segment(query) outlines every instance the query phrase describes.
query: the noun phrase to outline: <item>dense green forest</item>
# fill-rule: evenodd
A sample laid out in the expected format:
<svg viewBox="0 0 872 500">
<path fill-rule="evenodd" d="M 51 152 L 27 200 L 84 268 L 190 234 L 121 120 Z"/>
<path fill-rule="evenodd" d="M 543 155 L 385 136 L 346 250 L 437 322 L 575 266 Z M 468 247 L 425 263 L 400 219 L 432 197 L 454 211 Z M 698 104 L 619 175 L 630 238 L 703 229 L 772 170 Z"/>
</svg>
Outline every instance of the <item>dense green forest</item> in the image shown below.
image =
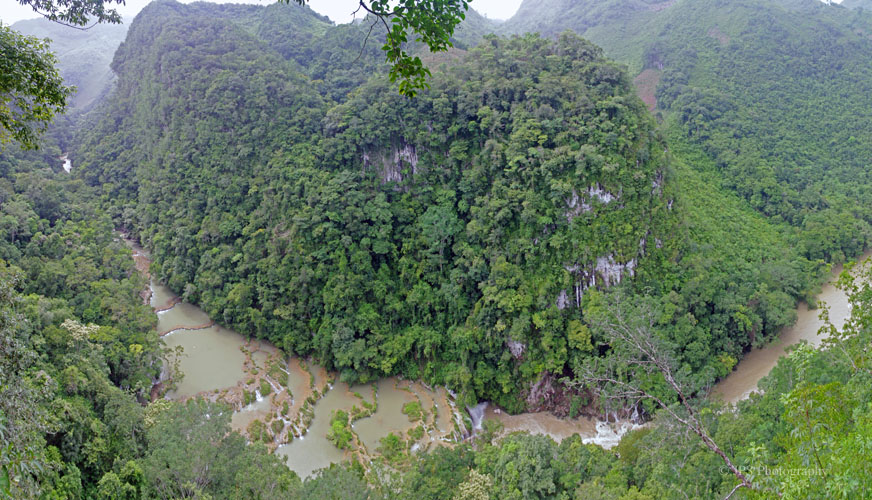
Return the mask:
<svg viewBox="0 0 872 500">
<path fill-rule="evenodd" d="M 656 110 L 678 117 L 689 139 L 703 148 L 735 191 L 772 220 L 794 226 L 800 251 L 808 258 L 838 262 L 858 255 L 869 243 L 872 234 L 867 164 L 872 154 L 871 121 L 872 15 L 813 0 L 712 0 L 665 2 L 654 0 L 625 0 L 570 2 L 551 0 L 544 2 L 526 2 L 517 15 L 499 28 L 503 33 L 521 33 L 534 30 L 550 35 L 570 28 L 605 48 L 606 54 L 628 65 L 638 80 L 656 86 Z"/>
<path fill-rule="evenodd" d="M 101 184 L 124 221 L 154 252 L 157 275 L 209 313 L 242 332 L 268 339 L 291 352 L 311 354 L 352 381 L 399 373 L 464 389 L 470 402 L 486 396 L 518 409 L 516 379 L 531 380 L 545 370 L 562 373 L 569 359 L 568 322 L 580 319 L 578 304 L 590 282 L 617 283 L 625 275 L 653 273 L 639 257 L 662 254 L 654 240 L 669 240 L 665 149 L 624 73 L 601 58 L 598 48 L 569 35 L 556 42 L 530 37 L 507 41 L 494 38 L 432 80 L 432 89 L 413 101 L 394 95 L 384 77 L 368 83 L 338 105 L 290 61 L 232 22 L 178 16 L 179 4 L 158 4 L 142 12 L 115 58 L 120 84 L 108 116 L 81 146 L 81 171 L 87 183 Z M 132 146 L 112 160 L 105 154 L 128 142 Z M 506 347 L 510 342 L 522 345 L 515 357 Z"/>
<path fill-rule="evenodd" d="M 116 218 L 154 251 L 156 274 L 189 300 L 242 333 L 268 339 L 292 353 L 310 354 L 351 381 L 397 374 L 455 387 L 467 403 L 487 398 L 515 411 L 544 403 L 526 394 L 525 386 L 545 377 L 562 377 L 604 352 L 584 323 L 585 290 L 618 285 L 650 291 L 668 303 L 670 331 L 701 388 L 727 373 L 752 343 L 761 343 L 790 321 L 795 300 L 808 294 L 816 267 L 796 254 L 788 234 L 731 204 L 748 221 L 722 233 L 692 202 L 700 188 L 686 190 L 673 180 L 682 161 L 673 159 L 625 74 L 588 43 L 568 34 L 553 42 L 533 36 L 509 39 L 486 38 L 478 47 L 439 64 L 430 89 L 411 102 L 393 94 L 385 77 L 375 77 L 345 97 L 334 92 L 361 74 L 337 80 L 321 77 L 348 61 L 319 59 L 302 40 L 290 49 L 275 45 L 269 26 L 300 23 L 323 54 L 337 54 L 354 26 L 318 32 L 318 19 L 275 10 L 266 28 L 251 28 L 257 15 L 197 17 L 198 8 L 159 2 L 139 15 L 113 63 L 120 82 L 101 122 L 87 129 L 78 157 L 82 179 L 101 189 Z M 253 14 L 264 9 L 233 7 Z"/>
<path fill-rule="evenodd" d="M 33 152 L 6 145 L 0 160 L 0 498 L 653 498 L 724 498 L 737 480 L 689 431 L 648 401 L 638 405 L 651 424 L 628 434 L 616 449 L 519 433 L 501 439 L 491 424 L 472 441 L 413 454 L 389 436 L 373 464 L 345 463 L 303 481 L 263 447 L 230 430 L 231 408 L 200 400 L 151 402 L 151 389 L 163 372 L 162 345 L 154 331 L 155 316 L 139 295 L 146 285 L 117 230 L 139 239 L 155 257 L 151 273 L 221 323 L 293 353 L 313 357 L 348 381 L 367 381 L 394 374 L 457 390 L 459 405 L 491 400 L 509 411 L 550 410 L 562 415 L 627 410 L 636 400 L 603 401 L 570 381 L 619 355 L 592 318 L 616 295 L 631 315 L 644 302 L 658 311 L 651 333 L 672 347 L 682 377 L 700 397 L 745 354 L 794 321 L 796 301 L 811 298 L 828 262 L 846 261 L 868 246 L 872 231 L 868 200 L 870 17 L 867 12 L 797 0 L 596 1 L 526 0 L 513 20 L 498 25 L 471 12 L 456 34 L 456 49 L 442 55 L 422 54 L 434 75 L 414 100 L 399 96 L 387 77 L 378 35 L 365 44 L 368 23 L 335 26 L 306 7 L 152 3 L 134 20 L 112 63 L 118 85 L 73 129 L 73 121 L 60 119 Z M 759 386 L 765 390 L 729 411 L 706 399 L 695 399 L 709 433 L 747 474 L 756 489 L 736 492 L 742 498 L 861 498 L 869 496 L 869 338 L 872 292 L 867 282 L 842 276 L 853 305 L 851 321 L 819 350 L 799 346 Z M 637 366 L 621 373 L 672 405 L 676 398 L 662 378 L 647 379 Z M 74 174 L 62 172 L 58 158 L 73 146 Z"/>
</svg>

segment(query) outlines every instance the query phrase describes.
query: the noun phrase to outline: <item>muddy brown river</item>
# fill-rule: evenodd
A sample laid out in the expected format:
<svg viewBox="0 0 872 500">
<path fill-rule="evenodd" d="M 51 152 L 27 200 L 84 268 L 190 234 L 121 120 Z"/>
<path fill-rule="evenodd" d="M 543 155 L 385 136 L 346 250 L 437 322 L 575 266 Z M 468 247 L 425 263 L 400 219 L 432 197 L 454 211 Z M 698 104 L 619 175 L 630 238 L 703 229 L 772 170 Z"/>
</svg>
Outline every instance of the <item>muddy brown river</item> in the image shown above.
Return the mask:
<svg viewBox="0 0 872 500">
<path fill-rule="evenodd" d="M 819 317 L 822 309 L 810 309 L 806 303 L 802 302 L 797 309 L 797 320 L 793 326 L 784 329 L 776 340 L 760 349 L 755 349 L 748 353 L 738 364 L 732 373 L 720 382 L 713 388 L 711 396 L 732 404 L 746 398 L 757 389 L 758 382 L 772 370 L 779 358 L 785 355 L 789 347 L 803 341 L 815 346 L 819 345 L 823 339 L 818 333 L 824 322 Z M 833 281 L 837 278 L 843 269 L 842 265 L 834 267 L 829 280 L 823 287 L 816 299 L 819 305 L 826 304 L 829 309 L 829 318 L 833 325 L 840 329 L 850 315 L 851 310 L 847 295 L 833 285 Z M 858 258 L 861 263 L 872 256 L 872 250 Z"/>
<path fill-rule="evenodd" d="M 235 408 L 231 427 L 245 434 L 255 420 L 269 424 L 268 445 L 286 459 L 289 467 L 303 477 L 339 461 L 356 456 L 365 461 L 377 451 L 381 439 L 392 433 L 404 439 L 413 451 L 462 440 L 466 431 L 463 423 L 466 412 L 459 411 L 445 388 L 431 388 L 421 383 L 389 378 L 374 383 L 349 386 L 309 361 L 283 355 L 280 350 L 265 342 L 248 340 L 236 332 L 217 325 L 198 307 L 183 302 L 165 286 L 152 282 L 149 301 L 158 314 L 158 330 L 168 347 L 180 347 L 185 351 L 178 364 L 184 378 L 164 396 L 175 400 L 198 396 L 227 402 Z M 733 403 L 748 396 L 790 345 L 805 340 L 815 345 L 820 342 L 817 332 L 822 323 L 818 318 L 819 312 L 800 304 L 796 325 L 784 330 L 775 343 L 749 353 L 739 364 L 734 372 L 714 388 L 713 395 Z M 487 418 L 503 423 L 505 433 L 520 431 L 547 435 L 558 441 L 577 433 L 585 442 L 610 447 L 616 445 L 624 433 L 636 426 L 627 422 L 609 423 L 583 418 L 568 421 L 546 413 L 530 413 L 512 416 L 484 403 L 470 411 L 474 425 Z M 327 439 L 332 413 L 337 410 L 350 411 L 364 407 L 364 402 L 378 408 L 372 414 L 354 421 L 351 426 L 354 436 L 351 449 L 340 450 Z M 830 319 L 840 327 L 851 312 L 845 294 L 828 283 L 817 298 L 830 306 Z M 424 411 L 422 419 L 414 422 L 402 411 L 404 406 L 415 401 Z M 148 257 L 142 249 L 132 245 L 139 269 Z M 419 426 L 423 432 L 412 433 Z"/>
</svg>

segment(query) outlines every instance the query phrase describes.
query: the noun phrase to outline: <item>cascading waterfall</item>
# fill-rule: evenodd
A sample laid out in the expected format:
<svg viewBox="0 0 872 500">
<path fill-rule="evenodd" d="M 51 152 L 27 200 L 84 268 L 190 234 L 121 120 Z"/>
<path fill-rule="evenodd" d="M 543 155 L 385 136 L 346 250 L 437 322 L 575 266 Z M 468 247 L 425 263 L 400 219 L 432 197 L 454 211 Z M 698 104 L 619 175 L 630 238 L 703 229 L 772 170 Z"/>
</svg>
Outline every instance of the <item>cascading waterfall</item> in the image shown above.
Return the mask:
<svg viewBox="0 0 872 500">
<path fill-rule="evenodd" d="M 473 407 L 467 406 L 467 410 L 470 416 L 473 426 L 472 431 L 473 435 L 478 431 L 482 429 L 482 424 L 487 406 L 488 406 L 488 402 L 482 402 L 477 405 Z"/>
</svg>

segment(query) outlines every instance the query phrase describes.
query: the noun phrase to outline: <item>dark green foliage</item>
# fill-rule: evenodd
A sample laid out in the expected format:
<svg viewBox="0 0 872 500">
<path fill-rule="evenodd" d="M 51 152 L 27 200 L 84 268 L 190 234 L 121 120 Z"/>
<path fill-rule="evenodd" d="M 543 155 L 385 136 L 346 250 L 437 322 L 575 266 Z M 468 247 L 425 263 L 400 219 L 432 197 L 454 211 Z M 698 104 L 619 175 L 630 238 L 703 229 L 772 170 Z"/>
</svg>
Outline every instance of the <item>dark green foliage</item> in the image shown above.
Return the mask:
<svg viewBox="0 0 872 500">
<path fill-rule="evenodd" d="M 300 494 L 301 498 L 317 498 L 327 500 L 367 500 L 371 495 L 368 484 L 357 472 L 346 466 L 332 466 L 320 472 L 316 478 L 307 479 L 303 484 Z"/>
<path fill-rule="evenodd" d="M 147 485 L 158 479 L 161 460 L 176 460 L 170 451 L 184 449 L 185 436 L 163 429 L 147 439 L 149 422 L 154 422 L 154 408 L 143 409 L 161 369 L 161 347 L 153 328 L 157 319 L 139 295 L 147 282 L 134 268 L 131 252 L 119 237 L 109 216 L 96 207 L 95 192 L 60 169 L 58 142 L 65 140 L 63 130 L 53 129 L 45 137 L 46 142 L 38 152 L 9 147 L 0 156 L 0 344 L 0 498 L 97 498 L 130 499 L 151 498 Z M 239 434 L 228 435 L 227 425 L 214 431 L 232 445 L 221 449 L 232 465 L 216 473 L 245 469 L 235 479 L 219 485 L 207 484 L 198 490 L 222 498 L 286 498 L 297 478 L 263 448 L 246 447 Z M 193 405 L 178 421 L 203 419 L 216 409 Z M 180 477 L 198 473 L 192 468 L 182 469 Z M 185 450 L 180 464 L 195 454 Z M 206 452 L 203 443 L 190 443 Z"/>
<path fill-rule="evenodd" d="M 517 15 L 499 28 L 500 32 L 519 33 L 533 28 L 549 35 L 569 28 L 601 45 L 607 54 L 629 65 L 634 74 L 644 70 L 658 74 L 657 108 L 678 118 L 688 139 L 700 145 L 723 175 L 724 185 L 740 194 L 751 206 L 778 222 L 782 221 L 796 228 L 798 249 L 810 260 L 842 261 L 859 254 L 872 239 L 872 216 L 866 164 L 872 152 L 872 132 L 867 117 L 872 104 L 872 40 L 872 16 L 864 12 L 849 12 L 841 7 L 812 0 L 680 0 L 672 3 L 659 0 L 621 0 L 572 2 L 552 0 L 544 3 L 526 2 Z"/>
<path fill-rule="evenodd" d="M 591 45 L 569 35 L 554 43 L 533 37 L 508 40 L 490 39 L 459 64 L 433 76 L 431 89 L 410 101 L 391 92 L 385 79 L 374 79 L 339 106 L 328 106 L 298 70 L 230 21 L 180 18 L 178 4 L 159 4 L 148 7 L 134 24 L 113 65 L 120 72 L 119 91 L 111 103 L 113 118 L 97 126 L 81 151 L 83 176 L 117 198 L 117 214 L 153 251 L 158 275 L 221 322 L 300 354 L 312 354 L 347 380 L 366 380 L 397 373 L 456 386 L 470 399 L 488 397 L 518 409 L 517 382 L 535 379 L 545 370 L 563 373 L 572 354 L 566 340 L 566 322 L 581 317 L 574 296 L 593 281 L 606 284 L 606 262 L 623 268 L 622 274 L 656 275 L 641 257 L 661 254 L 653 240 L 669 238 L 667 198 L 657 180 L 665 175 L 663 148 L 624 74 Z M 105 154 L 119 143 L 135 145 L 136 156 Z M 506 348 L 509 341 L 526 345 L 524 356 L 513 357 Z M 112 136 L 120 118 L 125 138 Z"/>
<path fill-rule="evenodd" d="M 0 413 L 4 449 L 0 467 L 10 472 L 13 496 L 33 494 L 35 483 L 44 494 L 76 491 L 90 497 L 105 473 L 119 475 L 124 461 L 138 458 L 145 447 L 140 400 L 147 398 L 153 380 L 160 372 L 160 349 L 153 331 L 154 316 L 137 295 L 146 283 L 132 268 L 131 253 L 118 239 L 109 220 L 96 214 L 78 198 L 85 187 L 68 181 L 38 163 L 38 155 L 15 153 L 2 157 L 7 169 L 3 182 L 3 217 L 6 222 L 0 241 L 3 258 L 3 288 L 7 305 L 14 303 L 14 313 L 3 316 L 17 323 L 14 337 L 3 337 L 3 407 Z M 101 487 L 110 489 L 111 477 Z"/>
<path fill-rule="evenodd" d="M 420 402 L 419 401 L 415 401 L 404 404 L 402 410 L 403 414 L 407 415 L 411 422 L 416 422 L 424 419 L 424 417 Z"/>
<path fill-rule="evenodd" d="M 300 354 L 312 354 L 350 381 L 397 374 L 449 385 L 461 392 L 461 404 L 487 398 L 513 410 L 540 403 L 521 400 L 522 391 L 543 374 L 564 375 L 611 350 L 588 321 L 621 275 L 625 297 L 648 296 L 660 312 L 658 326 L 692 387 L 702 389 L 729 372 L 744 352 L 792 322 L 795 299 L 807 297 L 825 259 L 838 261 L 864 248 L 870 236 L 865 164 L 869 152 L 868 16 L 803 0 L 742 0 L 525 2 L 525 14 L 498 29 L 535 26 L 550 36 L 572 27 L 595 39 L 635 71 L 650 70 L 660 77 L 657 97 L 665 141 L 633 92 L 628 76 L 592 45 L 566 33 L 556 39 L 487 37 L 470 53 L 452 52 L 414 102 L 401 98 L 383 76 L 378 43 L 362 48 L 366 25 L 332 26 L 305 8 L 156 3 L 143 11 L 114 60 L 120 87 L 81 135 L 75 178 L 60 177 L 58 157 L 72 139 L 61 128 L 50 133 L 40 154 L 9 149 L 0 156 L 0 309 L 0 495 L 94 498 L 210 497 L 215 498 L 452 498 L 462 490 L 506 498 L 723 498 L 736 484 L 717 457 L 663 415 L 610 452 L 571 437 L 558 444 L 542 436 L 512 435 L 497 441 L 498 429 L 487 426 L 476 444 L 413 453 L 401 434 L 382 439 L 375 470 L 364 476 L 361 464 L 331 468 L 302 484 L 261 446 L 229 432 L 229 409 L 201 401 L 140 406 L 161 366 L 153 316 L 137 297 L 144 284 L 112 231 L 115 224 L 130 230 L 154 251 L 154 273 L 222 323 Z M 767 392 L 723 413 L 713 404 L 701 412 L 711 435 L 743 466 L 821 467 L 822 476 L 755 475 L 756 496 L 862 498 L 869 490 L 869 289 L 853 289 L 854 318 L 824 351 L 800 348 L 759 385 Z M 347 413 L 336 412 L 329 437 L 343 450 L 354 442 Z M 252 441 L 268 441 L 284 422 L 253 424 Z M 566 411 L 576 413 L 596 400 L 569 394 Z M 475 34 L 494 27 L 481 19 L 469 20 Z"/>
<path fill-rule="evenodd" d="M 150 449 L 142 463 L 146 482 L 146 496 L 150 498 L 178 498 L 186 495 L 205 494 L 218 498 L 289 498 L 295 493 L 300 480 L 277 457 L 270 455 L 259 445 L 246 445 L 244 438 L 236 432 L 230 432 L 230 408 L 199 400 L 192 400 L 185 403 L 173 403 L 157 415 L 147 435 Z"/>
<path fill-rule="evenodd" d="M 417 498 L 423 500 L 449 499 L 453 497 L 454 488 L 463 481 L 469 469 L 474 466 L 472 450 L 466 445 L 461 445 L 452 448 L 442 447 L 437 448 L 430 453 L 424 454 L 414 465 L 408 474 L 404 476 L 403 488 L 410 498 Z"/>
</svg>

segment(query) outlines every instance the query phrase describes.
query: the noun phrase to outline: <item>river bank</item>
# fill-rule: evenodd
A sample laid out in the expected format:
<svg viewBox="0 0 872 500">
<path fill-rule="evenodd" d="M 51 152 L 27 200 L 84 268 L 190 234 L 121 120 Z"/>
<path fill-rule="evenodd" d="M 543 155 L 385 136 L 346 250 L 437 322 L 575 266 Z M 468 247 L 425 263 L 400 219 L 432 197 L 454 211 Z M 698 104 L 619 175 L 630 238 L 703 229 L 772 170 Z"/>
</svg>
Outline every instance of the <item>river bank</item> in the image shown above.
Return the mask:
<svg viewBox="0 0 872 500">
<path fill-rule="evenodd" d="M 715 385 L 710 393 L 711 397 L 733 404 L 746 398 L 757 389 L 759 381 L 769 373 L 781 357 L 787 354 L 790 347 L 804 341 L 816 347 L 825 339 L 818 332 L 825 322 L 820 317 L 823 306 L 827 306 L 829 320 L 835 327 L 840 329 L 851 314 L 850 304 L 846 293 L 833 284 L 843 270 L 843 265 L 834 266 L 827 281 L 822 287 L 820 292 L 816 297 L 817 309 L 810 309 L 808 303 L 802 302 L 797 306 L 797 319 L 794 325 L 782 330 L 777 339 L 759 349 L 754 349 L 747 353 L 728 376 Z M 872 257 L 872 249 L 863 254 L 857 261 L 862 262 Z"/>
<path fill-rule="evenodd" d="M 137 269 L 150 279 L 150 286 L 142 295 L 158 317 L 158 330 L 169 350 L 184 353 L 175 360 L 167 360 L 184 376 L 160 389 L 155 396 L 181 400 L 198 397 L 229 404 L 233 409 L 232 427 L 252 440 L 264 441 L 268 447 L 286 458 L 288 466 L 305 478 L 321 468 L 345 459 L 355 458 L 367 465 L 377 453 L 382 439 L 391 434 L 399 437 L 407 450 L 415 451 L 458 442 L 481 427 L 484 419 L 502 423 L 502 434 L 520 431 L 549 436 L 558 442 L 577 433 L 583 441 L 608 448 L 617 445 L 626 432 L 640 426 L 629 422 L 605 422 L 590 418 L 562 419 L 546 412 L 511 415 L 485 402 L 466 412 L 458 409 L 446 388 L 431 388 L 420 382 L 388 378 L 369 384 L 350 385 L 336 381 L 336 376 L 308 360 L 286 355 L 266 341 L 248 339 L 236 332 L 218 325 L 199 308 L 185 302 L 166 287 L 155 282 L 148 273 L 150 262 L 147 252 L 126 239 L 133 250 Z M 748 396 L 791 344 L 804 340 L 817 343 L 817 313 L 803 304 L 799 307 L 797 324 L 781 333 L 777 342 L 749 353 L 732 374 L 717 385 L 712 395 L 731 402 Z M 822 290 L 818 300 L 829 304 L 831 320 L 839 327 L 850 313 L 846 295 L 828 283 Z M 351 439 L 344 449 L 338 449 L 328 437 L 332 429 L 331 419 L 337 412 L 347 413 Z"/>
<path fill-rule="evenodd" d="M 173 359 L 167 359 L 168 373 L 152 396 L 180 400 L 198 397 L 228 404 L 234 410 L 230 426 L 252 441 L 261 440 L 271 449 L 285 457 L 290 468 L 305 477 L 322 468 L 345 459 L 357 458 L 363 464 L 369 463 L 380 445 L 380 440 L 392 433 L 400 438 L 408 450 L 423 450 L 435 445 L 449 444 L 461 441 L 467 433 L 463 418 L 445 388 L 431 388 L 419 382 L 388 378 L 369 384 L 350 385 L 336 381 L 337 375 L 308 360 L 285 354 L 268 342 L 247 338 L 214 322 L 200 308 L 185 302 L 165 286 L 156 282 L 148 272 L 150 261 L 147 252 L 132 241 L 124 238 L 132 250 L 137 270 L 149 279 L 149 287 L 141 295 L 158 317 L 157 329 Z M 337 410 L 349 414 L 349 428 L 353 438 L 350 446 L 340 450 L 328 438 L 331 428 L 331 419 Z"/>
</svg>

